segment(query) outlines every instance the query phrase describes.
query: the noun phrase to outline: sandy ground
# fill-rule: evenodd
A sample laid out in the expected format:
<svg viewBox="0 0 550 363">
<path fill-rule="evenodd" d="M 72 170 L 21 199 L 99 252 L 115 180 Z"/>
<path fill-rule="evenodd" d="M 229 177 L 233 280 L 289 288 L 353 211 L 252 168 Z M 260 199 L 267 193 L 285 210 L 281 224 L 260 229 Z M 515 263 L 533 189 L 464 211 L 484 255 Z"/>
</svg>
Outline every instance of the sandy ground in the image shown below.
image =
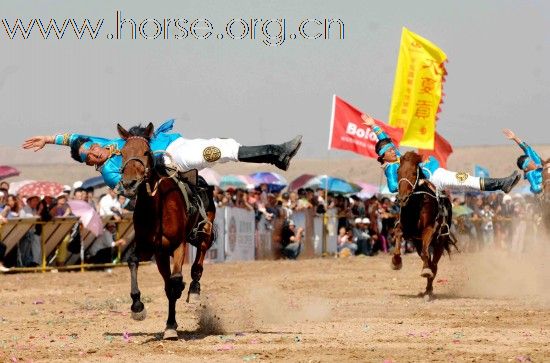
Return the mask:
<svg viewBox="0 0 550 363">
<path fill-rule="evenodd" d="M 0 275 L 0 361 L 94 361 L 109 362 L 206 361 L 287 361 L 306 362 L 329 361 L 412 362 L 492 361 L 505 362 L 550 361 L 550 319 L 549 268 L 543 253 L 512 256 L 502 252 L 484 254 L 458 254 L 442 260 L 435 285 L 437 300 L 426 302 L 417 296 L 426 283 L 419 277 L 420 259 L 415 255 L 405 255 L 403 269 L 397 272 L 389 269 L 389 256 L 314 259 L 299 261 L 259 261 L 206 266 L 202 282 L 203 293 L 201 304 L 178 303 L 179 341 L 160 341 L 167 309 L 161 278 L 154 265 L 139 267 L 140 286 L 149 315 L 144 321 L 133 321 L 129 314 L 129 274 L 127 268 L 118 268 L 113 271 Z"/>
</svg>

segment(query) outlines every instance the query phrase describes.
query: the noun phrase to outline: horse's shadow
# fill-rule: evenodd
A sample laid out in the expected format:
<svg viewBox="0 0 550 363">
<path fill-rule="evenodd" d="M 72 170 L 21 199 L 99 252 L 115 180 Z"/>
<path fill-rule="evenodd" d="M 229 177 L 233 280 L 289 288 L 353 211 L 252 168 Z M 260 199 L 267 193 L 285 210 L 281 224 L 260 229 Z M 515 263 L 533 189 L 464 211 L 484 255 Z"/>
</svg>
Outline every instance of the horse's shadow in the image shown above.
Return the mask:
<svg viewBox="0 0 550 363">
<path fill-rule="evenodd" d="M 453 300 L 466 299 L 469 297 L 462 296 L 452 293 L 434 293 L 433 296 L 433 300 Z M 414 294 L 397 294 L 398 297 L 403 298 L 412 299 L 416 298 L 420 299 L 424 297 L 423 293 L 421 291 L 420 293 Z"/>
<path fill-rule="evenodd" d="M 178 330 L 178 340 L 190 341 L 197 340 L 201 340 L 210 336 L 218 336 L 237 337 L 241 334 L 247 333 L 248 334 L 288 334 L 293 335 L 302 334 L 302 332 L 274 331 L 263 331 L 257 330 L 251 331 L 216 333 L 207 333 L 197 330 L 189 331 L 191 330 Z M 162 332 L 148 333 L 150 332 L 138 332 L 134 333 L 130 333 L 130 337 L 148 337 L 150 338 L 140 343 L 143 345 L 154 342 L 164 341 Z M 102 334 L 105 337 L 109 336 L 114 337 L 124 337 L 126 333 L 114 332 L 106 332 Z"/>
<path fill-rule="evenodd" d="M 201 340 L 209 336 L 221 335 L 219 334 L 210 333 L 205 333 L 200 331 L 178 330 L 178 340 L 183 340 L 187 341 L 196 340 Z M 150 337 L 139 344 L 147 344 L 152 342 L 163 341 L 163 332 L 137 332 L 133 333 L 130 333 L 130 337 Z M 124 337 L 126 333 L 114 332 L 106 332 L 102 334 L 105 338 L 107 336 L 118 337 Z"/>
</svg>

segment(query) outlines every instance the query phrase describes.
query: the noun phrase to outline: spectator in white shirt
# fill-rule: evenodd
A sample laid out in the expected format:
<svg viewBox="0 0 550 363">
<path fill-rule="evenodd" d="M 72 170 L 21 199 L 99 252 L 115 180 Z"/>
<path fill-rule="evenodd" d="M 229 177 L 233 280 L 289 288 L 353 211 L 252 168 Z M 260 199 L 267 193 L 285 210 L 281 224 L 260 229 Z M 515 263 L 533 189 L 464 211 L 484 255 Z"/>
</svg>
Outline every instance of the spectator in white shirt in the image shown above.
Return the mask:
<svg viewBox="0 0 550 363">
<path fill-rule="evenodd" d="M 121 207 L 118 201 L 117 195 L 115 191 L 111 189 L 109 189 L 108 193 L 102 197 L 99 203 L 99 212 L 100 216 L 107 216 L 111 215 L 116 216 L 121 213 Z"/>
</svg>

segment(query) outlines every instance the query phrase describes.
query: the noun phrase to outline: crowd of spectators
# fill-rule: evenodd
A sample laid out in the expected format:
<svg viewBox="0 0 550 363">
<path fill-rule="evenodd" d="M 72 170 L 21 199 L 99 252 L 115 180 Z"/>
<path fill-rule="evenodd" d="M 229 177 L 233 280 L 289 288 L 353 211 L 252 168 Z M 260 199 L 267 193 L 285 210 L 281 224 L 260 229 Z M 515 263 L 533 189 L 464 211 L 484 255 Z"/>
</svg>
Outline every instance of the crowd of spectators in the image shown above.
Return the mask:
<svg viewBox="0 0 550 363">
<path fill-rule="evenodd" d="M 364 201 L 356 196 L 350 197 L 320 189 L 302 188 L 295 191 L 277 193 L 269 190 L 268 186 L 264 184 L 252 190 L 236 189 L 223 190 L 215 188 L 214 197 L 217 207 L 233 207 L 244 208 L 255 212 L 257 221 L 264 220 L 269 222 L 282 218 L 287 222 L 283 225 L 282 256 L 295 259 L 300 250 L 295 253 L 289 253 L 288 245 L 295 242 L 287 238 L 288 230 L 294 227 L 291 222 L 293 213 L 304 211 L 310 211 L 318 215 L 323 215 L 331 210 L 337 221 L 337 248 L 338 252 L 345 250 L 353 254 L 363 254 L 371 256 L 381 251 L 388 252 L 393 242 L 392 233 L 399 212 L 394 202 L 395 197 L 374 196 Z M 302 233 L 304 226 L 299 226 L 296 231 Z M 304 238 L 295 238 L 301 242 Z"/>
<path fill-rule="evenodd" d="M 527 241 L 536 242 L 536 235 L 538 228 L 542 222 L 542 215 L 540 205 L 534 196 L 517 194 L 507 195 L 500 193 L 489 193 L 485 194 L 468 194 L 453 198 L 453 209 L 465 211 L 459 215 L 455 215 L 453 229 L 458 238 L 461 249 L 471 252 L 475 252 L 487 248 L 496 248 L 518 253 L 524 252 L 528 247 Z"/>
<path fill-rule="evenodd" d="M 81 182 L 75 182 L 74 187 L 65 186 L 63 192 L 56 196 L 49 196 L 9 194 L 10 186 L 8 182 L 4 181 L 0 184 L 0 227 L 9 220 L 19 218 L 33 218 L 41 222 L 47 222 L 56 217 L 63 217 L 74 216 L 68 201 L 73 200 L 80 200 L 85 202 L 102 217 L 107 218 L 111 217 L 115 221 L 120 220 L 124 213 L 132 210 L 133 206 L 131 201 L 109 189 L 106 193 L 96 197 L 94 188 L 81 188 Z M 40 266 L 42 257 L 41 244 L 41 224 L 36 224 L 25 234 L 17 245 L 16 255 L 13 264 L 18 267 L 31 267 Z M 80 224 L 76 223 L 69 242 L 69 251 L 75 253 L 79 253 Z M 106 251 L 96 248 L 102 243 L 96 243 L 95 247 L 91 248 L 87 257 L 88 261 L 98 261 L 109 262 L 107 258 L 100 258 L 95 255 L 105 256 Z M 112 228 L 106 228 L 98 240 L 107 240 L 112 247 L 121 245 L 122 241 L 114 239 L 115 233 Z M 0 240 L 0 271 L 8 271 L 4 264 L 5 246 Z"/>
<path fill-rule="evenodd" d="M 243 208 L 254 212 L 258 223 L 264 223 L 268 230 L 273 230 L 276 221 L 282 220 L 281 256 L 295 260 L 303 249 L 304 235 L 304 226 L 295 226 L 291 216 L 297 212 L 308 211 L 321 217 L 328 212 L 335 220 L 337 251 L 340 256 L 355 255 L 372 255 L 390 252 L 394 245 L 393 230 L 399 214 L 399 208 L 394 196 L 375 195 L 367 199 L 330 192 L 320 189 L 303 188 L 295 191 L 274 192 L 265 183 L 254 189 L 229 189 L 224 191 L 216 187 L 214 191 L 214 200 L 217 207 L 230 207 Z M 499 248 L 519 252 L 524 251 L 526 237 L 533 233 L 541 218 L 536 202 L 533 197 L 516 194 L 511 196 L 500 193 L 466 193 L 452 196 L 453 206 L 458 213 L 454 216 L 452 230 L 459 238 L 459 248 L 468 251 L 478 251 L 485 248 Z M 126 212 L 133 210 L 133 202 L 111 190 L 97 198 L 93 188 L 83 189 L 76 182 L 73 188 L 66 186 L 64 192 L 55 197 L 9 194 L 9 184 L 5 181 L 0 184 L 0 225 L 12 218 L 34 217 L 42 221 L 73 215 L 68 200 L 83 200 L 102 217 L 110 217 L 116 222 Z M 17 246 L 16 266 L 38 266 L 41 262 L 40 237 L 40 225 L 36 225 L 23 238 Z M 86 260 L 109 262 L 111 248 L 128 242 L 117 240 L 114 225 L 107 225 L 101 243 L 90 250 Z M 403 253 L 416 251 L 411 241 L 406 241 L 401 247 Z M 4 250 L 0 241 L 0 270 L 6 269 L 2 263 Z M 76 254 L 78 243 L 71 242 L 72 249 Z M 77 228 L 72 238 L 79 238 Z"/>
<path fill-rule="evenodd" d="M 294 258 L 301 251 L 291 244 L 293 251 L 289 252 L 288 245 L 295 242 L 289 238 L 284 238 L 289 234 L 288 230 L 301 228 L 301 234 L 304 226 L 294 227 L 289 226 L 293 213 L 310 209 L 320 216 L 331 210 L 337 219 L 337 250 L 340 255 L 363 255 L 372 256 L 379 253 L 389 253 L 395 245 L 393 234 L 394 227 L 399 215 L 399 207 L 394 196 L 376 195 L 366 199 L 362 199 L 354 195 L 349 196 L 328 192 L 323 189 L 314 190 L 309 188 L 299 189 L 295 191 L 277 193 L 269 190 L 267 184 L 251 190 L 237 189 L 215 190 L 215 200 L 218 207 L 228 206 L 248 209 L 256 213 L 257 220 L 272 221 L 282 217 L 288 222 L 283 227 L 282 256 L 288 258 Z M 533 234 L 541 219 L 538 204 L 533 196 L 516 194 L 508 195 L 501 193 L 464 193 L 451 195 L 454 207 L 459 213 L 453 216 L 452 232 L 458 237 L 458 249 L 473 252 L 488 248 L 498 248 L 518 252 L 524 251 L 526 238 Z M 401 247 L 403 253 L 415 252 L 414 243 L 405 240 Z"/>
</svg>

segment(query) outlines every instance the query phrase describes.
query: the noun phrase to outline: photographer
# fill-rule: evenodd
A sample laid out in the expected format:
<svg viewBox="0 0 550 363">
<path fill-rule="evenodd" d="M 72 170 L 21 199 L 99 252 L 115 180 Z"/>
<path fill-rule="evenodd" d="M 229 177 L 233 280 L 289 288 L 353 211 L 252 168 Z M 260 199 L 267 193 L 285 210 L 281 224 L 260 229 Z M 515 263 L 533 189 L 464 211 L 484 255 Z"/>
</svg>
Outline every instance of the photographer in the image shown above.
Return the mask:
<svg viewBox="0 0 550 363">
<path fill-rule="evenodd" d="M 281 238 L 282 251 L 282 255 L 289 259 L 297 259 L 302 249 L 302 241 L 304 234 L 304 229 L 300 226 L 296 231 L 296 227 L 294 222 L 291 220 L 283 226 Z"/>
</svg>

